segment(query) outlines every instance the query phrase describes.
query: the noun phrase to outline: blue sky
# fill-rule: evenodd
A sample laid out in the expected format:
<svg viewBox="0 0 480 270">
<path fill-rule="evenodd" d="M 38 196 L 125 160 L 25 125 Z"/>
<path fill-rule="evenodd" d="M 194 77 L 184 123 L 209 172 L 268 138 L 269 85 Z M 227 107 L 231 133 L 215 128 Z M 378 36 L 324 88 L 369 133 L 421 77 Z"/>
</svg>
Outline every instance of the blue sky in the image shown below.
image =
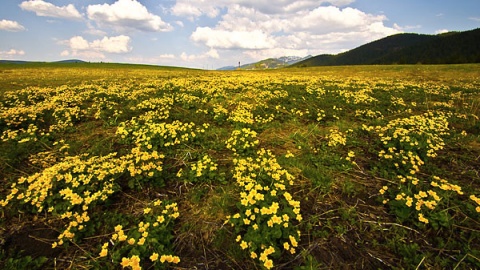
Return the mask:
<svg viewBox="0 0 480 270">
<path fill-rule="evenodd" d="M 229 65 L 252 62 L 271 57 L 316 55 L 326 53 L 338 53 L 389 35 L 405 32 L 433 34 L 449 31 L 462 31 L 480 28 L 480 1 L 475 0 L 322 0 L 107 0 L 2 0 L 0 6 L 0 59 L 51 61 L 74 58 L 95 62 L 115 62 L 181 66 L 211 69 Z"/>
</svg>

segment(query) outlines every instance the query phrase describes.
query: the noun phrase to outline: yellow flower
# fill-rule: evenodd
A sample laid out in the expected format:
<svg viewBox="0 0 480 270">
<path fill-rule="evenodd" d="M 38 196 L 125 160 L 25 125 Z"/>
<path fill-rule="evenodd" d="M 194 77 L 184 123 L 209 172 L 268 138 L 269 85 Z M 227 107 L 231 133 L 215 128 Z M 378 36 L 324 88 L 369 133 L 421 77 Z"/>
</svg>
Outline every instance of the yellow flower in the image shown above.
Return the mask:
<svg viewBox="0 0 480 270">
<path fill-rule="evenodd" d="M 248 246 L 248 244 L 244 241 L 242 241 L 240 245 L 240 246 L 242 249 L 246 249 Z"/>
<path fill-rule="evenodd" d="M 119 233 L 118 239 L 120 242 L 125 241 L 126 241 L 127 237 L 128 236 L 124 234 L 120 235 Z"/>
<path fill-rule="evenodd" d="M 157 217 L 157 222 L 162 223 L 166 220 L 165 219 L 164 216 L 161 215 Z"/>
<path fill-rule="evenodd" d="M 427 224 L 429 223 L 428 219 L 425 218 L 422 213 L 419 213 L 418 216 L 419 221 L 424 223 Z"/>
<path fill-rule="evenodd" d="M 130 266 L 130 259 L 128 258 L 123 257 L 122 259 L 122 263 L 121 261 L 122 268 L 124 268 Z"/>
<path fill-rule="evenodd" d="M 291 235 L 289 235 L 289 238 L 291 243 L 293 247 L 297 247 L 298 245 L 297 241 L 296 241 L 295 237 L 294 237 Z"/>
<path fill-rule="evenodd" d="M 159 254 L 158 253 L 154 253 L 150 256 L 150 260 L 153 262 L 157 261 L 159 256 Z"/>
<path fill-rule="evenodd" d="M 100 253 L 99 254 L 100 257 L 106 257 L 108 253 L 108 250 L 106 249 L 102 249 Z"/>
<path fill-rule="evenodd" d="M 121 231 L 123 227 L 121 226 L 123 225 L 119 225 L 115 226 L 114 230 L 115 228 L 115 232 L 117 232 Z"/>
<path fill-rule="evenodd" d="M 273 267 L 273 261 L 271 260 L 266 260 L 264 264 L 264 266 L 268 269 L 274 268 Z"/>
<path fill-rule="evenodd" d="M 173 258 L 172 263 L 177 264 L 180 262 L 180 258 L 177 256 L 173 256 Z"/>
</svg>

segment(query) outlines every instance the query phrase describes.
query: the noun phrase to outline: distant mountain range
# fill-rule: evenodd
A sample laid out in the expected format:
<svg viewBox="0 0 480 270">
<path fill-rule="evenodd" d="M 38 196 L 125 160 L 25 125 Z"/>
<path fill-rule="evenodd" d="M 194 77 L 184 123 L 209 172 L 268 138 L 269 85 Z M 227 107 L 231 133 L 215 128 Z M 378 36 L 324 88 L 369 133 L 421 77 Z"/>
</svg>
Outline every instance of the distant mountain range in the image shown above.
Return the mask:
<svg viewBox="0 0 480 270">
<path fill-rule="evenodd" d="M 480 28 L 462 32 L 451 32 L 435 35 L 415 34 L 409 33 L 393 35 L 361 46 L 346 52 L 334 55 L 324 54 L 312 57 L 296 63 L 290 66 L 293 67 L 330 66 L 337 65 L 360 65 L 383 64 L 450 64 L 473 63 L 480 63 Z"/>
<path fill-rule="evenodd" d="M 217 69 L 219 70 L 238 70 L 236 69 L 245 70 L 254 70 L 273 69 L 285 67 L 294 64 L 312 57 L 311 55 L 305 57 L 293 56 L 284 56 L 277 58 L 269 58 L 258 62 L 241 65 L 240 67 L 236 66 L 228 66 Z"/>
</svg>

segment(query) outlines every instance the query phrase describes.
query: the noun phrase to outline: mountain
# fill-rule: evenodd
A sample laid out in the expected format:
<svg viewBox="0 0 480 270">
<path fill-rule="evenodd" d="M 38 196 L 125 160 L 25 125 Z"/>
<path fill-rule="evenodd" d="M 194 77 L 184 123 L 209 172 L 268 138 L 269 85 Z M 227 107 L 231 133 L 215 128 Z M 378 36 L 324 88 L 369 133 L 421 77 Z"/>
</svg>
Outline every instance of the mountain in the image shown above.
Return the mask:
<svg viewBox="0 0 480 270">
<path fill-rule="evenodd" d="M 53 62 L 56 63 L 86 63 L 85 61 L 77 59 L 67 59 L 69 60 L 64 60 Z"/>
<path fill-rule="evenodd" d="M 462 32 L 452 32 L 436 35 L 415 34 L 409 33 L 392 35 L 366 44 L 346 52 L 334 55 L 325 54 L 316 56 L 292 65 L 292 67 L 326 66 L 339 65 L 358 65 L 381 64 L 443 64 L 466 63 L 480 63 L 480 28 Z"/>
<path fill-rule="evenodd" d="M 216 70 L 234 70 L 238 67 L 232 66 L 227 66 L 219 68 Z"/>
<path fill-rule="evenodd" d="M 0 64 L 21 64 L 30 63 L 29 61 L 13 60 L 0 60 Z"/>
<path fill-rule="evenodd" d="M 238 70 L 236 69 L 245 70 L 254 70 L 273 69 L 285 67 L 307 59 L 313 56 L 310 55 L 305 57 L 293 56 L 284 56 L 277 58 L 270 58 L 266 59 L 256 62 L 242 65 L 239 67 L 232 66 L 228 66 L 217 69 L 218 70 Z"/>
</svg>

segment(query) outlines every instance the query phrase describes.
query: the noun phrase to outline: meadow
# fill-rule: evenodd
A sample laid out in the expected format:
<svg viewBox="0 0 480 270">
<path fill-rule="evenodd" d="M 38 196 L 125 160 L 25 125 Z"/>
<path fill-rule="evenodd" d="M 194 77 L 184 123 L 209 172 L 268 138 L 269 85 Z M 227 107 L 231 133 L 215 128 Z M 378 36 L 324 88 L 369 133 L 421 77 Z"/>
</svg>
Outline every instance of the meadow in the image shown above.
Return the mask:
<svg viewBox="0 0 480 270">
<path fill-rule="evenodd" d="M 249 71 L 213 71 L 133 65 L 83 63 L 79 64 L 0 64 L 0 265 L 2 269 L 367 269 L 480 269 L 480 65 L 435 65 L 352 66 Z"/>
</svg>

